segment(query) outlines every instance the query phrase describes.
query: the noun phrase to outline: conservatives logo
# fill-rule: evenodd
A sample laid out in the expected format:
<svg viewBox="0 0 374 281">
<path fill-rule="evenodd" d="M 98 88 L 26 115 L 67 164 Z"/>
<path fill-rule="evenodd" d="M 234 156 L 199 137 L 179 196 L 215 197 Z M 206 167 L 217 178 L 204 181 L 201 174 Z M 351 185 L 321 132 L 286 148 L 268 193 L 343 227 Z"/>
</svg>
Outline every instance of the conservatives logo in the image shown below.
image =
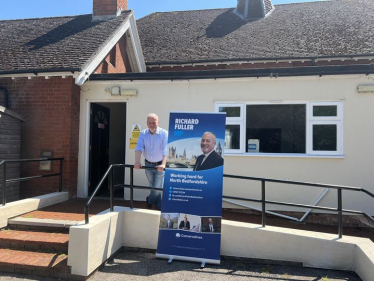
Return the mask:
<svg viewBox="0 0 374 281">
<path fill-rule="evenodd" d="M 186 235 L 178 233 L 176 233 L 176 238 L 182 238 L 197 239 L 203 239 L 203 238 L 202 236 L 194 235 L 195 236 L 190 235 Z"/>
</svg>

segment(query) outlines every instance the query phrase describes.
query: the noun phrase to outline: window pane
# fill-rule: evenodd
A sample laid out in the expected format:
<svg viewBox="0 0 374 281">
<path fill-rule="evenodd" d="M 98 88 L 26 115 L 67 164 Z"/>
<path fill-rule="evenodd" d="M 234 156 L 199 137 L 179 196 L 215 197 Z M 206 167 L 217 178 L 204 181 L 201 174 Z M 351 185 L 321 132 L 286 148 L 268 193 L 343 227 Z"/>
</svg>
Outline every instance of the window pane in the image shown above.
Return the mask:
<svg viewBox="0 0 374 281">
<path fill-rule="evenodd" d="M 313 116 L 337 116 L 337 106 L 313 106 Z"/>
<path fill-rule="evenodd" d="M 219 107 L 219 112 L 226 112 L 226 117 L 240 117 L 240 107 Z"/>
<path fill-rule="evenodd" d="M 225 149 L 240 149 L 240 125 L 226 125 L 225 136 Z"/>
<path fill-rule="evenodd" d="M 313 150 L 316 151 L 336 151 L 337 149 L 337 125 L 313 125 Z"/>
<path fill-rule="evenodd" d="M 247 105 L 246 128 L 246 150 L 248 153 L 248 148 L 258 141 L 260 153 L 306 153 L 306 104 L 298 105 Z"/>
</svg>

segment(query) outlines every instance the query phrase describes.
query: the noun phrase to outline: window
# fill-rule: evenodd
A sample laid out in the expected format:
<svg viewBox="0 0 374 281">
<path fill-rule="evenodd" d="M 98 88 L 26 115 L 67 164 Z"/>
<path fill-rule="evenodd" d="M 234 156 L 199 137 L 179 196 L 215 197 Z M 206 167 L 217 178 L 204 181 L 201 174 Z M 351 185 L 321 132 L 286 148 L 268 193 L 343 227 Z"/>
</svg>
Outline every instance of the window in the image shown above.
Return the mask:
<svg viewBox="0 0 374 281">
<path fill-rule="evenodd" d="M 244 147 L 243 140 L 240 138 L 243 134 L 244 129 L 243 125 L 244 117 L 244 105 L 238 104 L 227 104 L 221 105 L 217 104 L 216 109 L 217 112 L 226 112 L 226 119 L 225 142 L 225 153 L 241 153 Z"/>
<path fill-rule="evenodd" d="M 336 155 L 343 154 L 343 143 L 342 114 L 342 102 L 318 103 L 308 103 L 309 108 L 308 129 L 310 140 L 308 144 L 308 148 L 307 153 L 310 154 Z"/>
<path fill-rule="evenodd" d="M 311 155 L 340 155 L 343 153 L 342 144 L 342 102 L 301 102 L 299 103 L 278 104 L 268 103 L 232 104 L 216 104 L 216 111 L 221 112 L 226 112 L 225 153 L 231 153 L 266 154 L 287 154 L 294 155 L 298 154 Z"/>
<path fill-rule="evenodd" d="M 267 153 L 306 153 L 306 124 L 305 120 L 306 116 L 306 106 L 303 104 L 280 105 L 247 105 L 246 126 L 246 144 L 247 142 L 246 152 L 251 152 L 250 148 L 250 145 L 255 139 L 258 144 L 258 148 L 252 152 Z"/>
</svg>

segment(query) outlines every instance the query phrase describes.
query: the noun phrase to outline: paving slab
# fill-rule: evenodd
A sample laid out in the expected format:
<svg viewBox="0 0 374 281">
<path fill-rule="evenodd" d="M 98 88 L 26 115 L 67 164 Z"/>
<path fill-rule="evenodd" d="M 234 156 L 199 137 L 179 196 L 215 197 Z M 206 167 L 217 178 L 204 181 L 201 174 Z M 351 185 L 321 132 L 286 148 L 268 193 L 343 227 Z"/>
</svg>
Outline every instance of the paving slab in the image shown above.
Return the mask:
<svg viewBox="0 0 374 281">
<path fill-rule="evenodd" d="M 174 261 L 170 265 L 165 259 L 155 259 L 155 252 L 140 250 L 126 249 L 99 269 L 94 275 L 90 277 L 89 281 L 100 281 L 104 280 L 109 281 L 131 280 L 138 281 L 142 280 L 157 281 L 161 280 L 180 281 L 202 280 L 217 281 L 223 280 L 228 281 L 246 280 L 251 281 L 265 281 L 286 280 L 309 281 L 361 281 L 361 279 L 353 272 L 308 268 L 298 266 L 280 265 L 265 262 L 257 263 L 243 259 L 222 258 L 221 265 L 207 265 L 204 269 L 200 268 L 200 264 L 187 262 Z M 37 280 L 48 281 L 57 280 L 47 277 L 26 277 L 21 275 L 9 273 L 0 273 L 0 281 Z"/>
</svg>

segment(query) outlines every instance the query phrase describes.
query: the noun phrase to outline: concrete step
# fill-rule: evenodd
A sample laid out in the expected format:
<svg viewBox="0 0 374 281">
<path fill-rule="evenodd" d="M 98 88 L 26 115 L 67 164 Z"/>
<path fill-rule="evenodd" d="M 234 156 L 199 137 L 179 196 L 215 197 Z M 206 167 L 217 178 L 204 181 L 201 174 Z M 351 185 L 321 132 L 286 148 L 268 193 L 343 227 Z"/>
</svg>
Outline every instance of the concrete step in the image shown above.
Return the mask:
<svg viewBox="0 0 374 281">
<path fill-rule="evenodd" d="M 68 254 L 68 248 L 69 234 L 62 233 L 48 232 L 31 231 L 23 230 L 15 230 L 10 229 L 6 230 L 0 230 L 0 248 L 7 248 L 21 250 L 44 251 L 48 251 L 56 253 L 61 253 Z"/>
<path fill-rule="evenodd" d="M 8 220 L 8 227 L 13 229 L 32 230 L 38 230 L 42 231 L 46 229 L 51 232 L 59 232 L 68 233 L 70 226 L 75 225 L 79 222 L 76 221 L 66 220 L 44 219 L 36 218 L 21 217 L 17 217 Z"/>
<path fill-rule="evenodd" d="M 24 274 L 31 275 L 44 276 L 48 276 L 56 278 L 63 278 L 68 279 L 70 275 L 69 267 L 67 265 L 67 256 L 63 254 L 45 253 L 28 251 L 24 251 L 9 249 L 0 249 L 0 271 L 4 272 L 8 272 Z"/>
</svg>

